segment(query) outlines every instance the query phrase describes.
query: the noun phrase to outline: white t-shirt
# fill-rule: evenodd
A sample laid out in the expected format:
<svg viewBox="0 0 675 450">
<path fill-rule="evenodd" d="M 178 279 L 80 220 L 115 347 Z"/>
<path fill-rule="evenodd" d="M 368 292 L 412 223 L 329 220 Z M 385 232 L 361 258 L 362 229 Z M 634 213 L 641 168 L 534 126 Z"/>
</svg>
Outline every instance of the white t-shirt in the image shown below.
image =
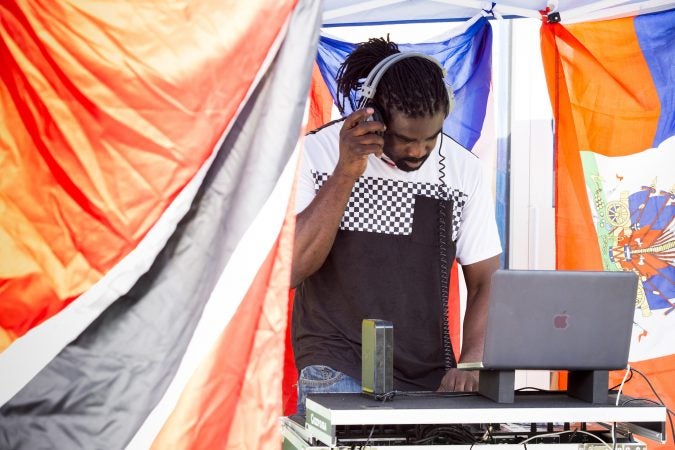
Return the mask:
<svg viewBox="0 0 675 450">
<path fill-rule="evenodd" d="M 475 263 L 499 254 L 501 248 L 494 217 L 494 206 L 480 161 L 445 135 L 418 171 L 406 172 L 390 166 L 371 154 L 365 172 L 354 185 L 332 247 L 321 267 L 297 287 L 293 311 L 292 340 L 297 367 L 301 369 L 310 365 L 326 365 L 358 379 L 361 373 L 361 325 L 364 318 L 384 319 L 393 322 L 396 335 L 394 342 L 394 385 L 397 390 L 436 390 L 445 372 L 443 327 L 442 319 L 447 309 L 443 304 L 441 284 L 455 256 L 464 265 Z M 307 136 L 297 199 L 298 212 L 307 207 L 332 172 L 338 161 L 339 132 L 343 122 L 337 122 Z"/>
<path fill-rule="evenodd" d="M 441 135 L 432 154 L 417 171 L 407 172 L 391 166 L 374 155 L 370 155 L 366 170 L 353 189 L 351 198 L 339 229 L 358 231 L 382 232 L 390 234 L 409 234 L 412 229 L 412 212 L 414 208 L 414 194 L 421 194 L 439 199 L 439 192 L 443 191 L 442 198 L 455 200 L 452 222 L 452 239 L 457 245 L 456 257 L 460 264 L 467 265 L 484 260 L 502 252 L 497 230 L 494 213 L 495 208 L 484 167 L 479 159 L 447 136 Z M 311 203 L 319 188 L 332 172 L 337 163 L 339 155 L 339 133 L 343 123 L 339 121 L 305 137 L 302 166 L 296 201 L 296 212 L 301 212 Z M 445 189 L 438 187 L 441 181 L 441 166 L 438 148 L 442 146 L 440 155 L 443 155 Z"/>
</svg>

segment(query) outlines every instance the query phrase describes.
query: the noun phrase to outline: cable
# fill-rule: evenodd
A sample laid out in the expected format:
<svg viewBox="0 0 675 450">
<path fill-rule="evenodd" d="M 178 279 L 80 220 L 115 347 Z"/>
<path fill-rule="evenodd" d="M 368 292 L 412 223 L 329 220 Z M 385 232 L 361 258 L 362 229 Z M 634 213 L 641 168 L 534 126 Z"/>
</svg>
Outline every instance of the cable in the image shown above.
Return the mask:
<svg viewBox="0 0 675 450">
<path fill-rule="evenodd" d="M 370 433 L 366 441 L 366 442 L 362 448 L 368 447 L 373 434 L 374 430 L 376 426 L 375 424 L 374 424 L 371 429 Z"/>
<path fill-rule="evenodd" d="M 525 386 L 514 390 L 517 392 L 526 391 L 548 392 L 557 392 L 555 391 L 549 390 L 536 387 L 529 386 Z"/>
<path fill-rule="evenodd" d="M 617 394 L 615 406 L 618 406 L 623 387 L 628 377 L 631 372 L 631 369 L 630 364 L 628 364 L 623 378 L 621 383 L 620 383 L 618 392 Z"/>
<path fill-rule="evenodd" d="M 665 407 L 668 415 L 669 415 L 669 420 L 671 423 L 671 433 L 673 432 L 672 427 L 672 421 L 670 417 L 670 416 L 675 415 L 675 412 L 674 412 L 668 408 L 663 404 L 651 399 L 643 398 L 630 398 L 632 399 L 625 400 L 620 406 L 624 406 L 632 402 L 639 401 L 643 402 L 647 402 L 655 405 Z"/>
<path fill-rule="evenodd" d="M 390 392 L 379 394 L 374 395 L 375 400 L 381 400 L 383 403 L 389 400 L 393 399 L 393 397 L 400 391 L 390 391 Z"/>
<path fill-rule="evenodd" d="M 410 441 L 411 444 L 421 445 L 440 444 L 472 444 L 476 443 L 475 437 L 461 425 L 447 425 L 443 426 L 435 425 L 420 425 L 415 428 L 415 439 Z"/>
<path fill-rule="evenodd" d="M 640 371 L 638 369 L 632 368 L 632 370 L 642 376 L 644 380 L 645 380 L 652 391 L 662 405 L 665 406 L 665 405 L 658 394 L 653 386 L 647 377 Z"/>
<path fill-rule="evenodd" d="M 625 384 L 632 380 L 633 375 L 633 371 L 631 370 L 629 375 L 627 379 L 625 379 Z M 608 389 L 611 391 L 615 390 L 616 389 L 621 386 L 622 383 L 624 383 L 624 381 L 622 381 L 622 382 L 614 386 Z"/>
<path fill-rule="evenodd" d="M 448 398 L 463 397 L 480 396 L 479 392 L 449 392 L 427 391 L 394 391 L 396 396 L 421 397 L 444 397 Z"/>
<path fill-rule="evenodd" d="M 487 427 L 485 435 L 483 439 L 483 440 L 493 444 L 495 443 L 494 437 L 492 435 L 492 426 L 490 423 Z"/>
<path fill-rule="evenodd" d="M 622 380 L 619 386 L 619 390 L 618 390 L 616 399 L 615 406 L 619 406 L 620 399 L 623 388 L 627 379 L 631 373 L 631 369 L 630 364 L 627 364 L 626 370 Z M 612 442 L 612 449 L 616 449 L 616 422 L 612 422 L 611 430 Z"/>
<path fill-rule="evenodd" d="M 387 401 L 393 398 L 397 391 L 390 391 L 390 392 L 376 396 L 377 400 L 382 399 L 383 404 Z M 362 448 L 364 448 L 368 446 L 372 437 L 376 424 L 373 424 L 373 425 L 370 432 L 365 444 Z"/>
<path fill-rule="evenodd" d="M 572 442 L 577 433 L 578 429 L 576 428 L 575 428 L 572 433 L 572 434 L 569 439 L 570 442 Z"/>
<path fill-rule="evenodd" d="M 522 441 L 518 444 L 524 444 L 533 440 L 546 437 L 552 437 L 556 436 L 559 437 L 563 434 L 570 433 L 582 433 L 590 436 L 597 440 L 606 446 L 609 450 L 613 450 L 611 446 L 606 442 L 599 437 L 593 434 L 586 431 L 580 430 L 566 430 L 568 431 L 563 431 L 552 433 L 550 433 L 533 436 Z"/>
<path fill-rule="evenodd" d="M 446 158 L 442 151 L 443 137 L 443 132 L 441 132 L 439 150 L 439 193 L 438 197 L 439 213 L 438 219 L 439 237 L 439 258 L 440 280 L 440 291 L 442 310 L 442 339 L 445 371 L 456 366 L 456 362 L 450 338 L 448 302 L 449 290 L 449 264 L 447 250 L 447 215 L 445 206 L 447 201 L 443 198 L 446 196 L 447 188 L 445 181 Z"/>
</svg>

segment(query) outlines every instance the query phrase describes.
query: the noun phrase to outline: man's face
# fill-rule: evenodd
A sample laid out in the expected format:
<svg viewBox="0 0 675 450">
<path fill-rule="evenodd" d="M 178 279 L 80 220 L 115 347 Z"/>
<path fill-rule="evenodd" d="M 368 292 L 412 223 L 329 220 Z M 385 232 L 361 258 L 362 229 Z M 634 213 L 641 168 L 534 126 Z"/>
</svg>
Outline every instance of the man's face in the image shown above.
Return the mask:
<svg viewBox="0 0 675 450">
<path fill-rule="evenodd" d="M 384 135 L 384 152 L 396 165 L 400 169 L 406 171 L 413 171 L 420 168 L 435 147 L 438 137 L 442 131 L 445 115 L 442 111 L 435 115 L 415 118 L 408 117 L 397 111 L 392 111 L 390 120 Z"/>
</svg>

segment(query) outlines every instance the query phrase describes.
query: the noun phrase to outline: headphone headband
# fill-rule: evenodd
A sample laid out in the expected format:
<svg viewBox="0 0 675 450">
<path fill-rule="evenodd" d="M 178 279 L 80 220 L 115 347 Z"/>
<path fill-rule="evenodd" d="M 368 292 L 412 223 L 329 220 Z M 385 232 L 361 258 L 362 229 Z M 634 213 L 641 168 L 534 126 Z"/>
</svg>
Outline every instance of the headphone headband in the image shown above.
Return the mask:
<svg viewBox="0 0 675 450">
<path fill-rule="evenodd" d="M 367 102 L 375 97 L 376 89 L 385 72 L 394 64 L 403 59 L 415 57 L 422 58 L 433 62 L 442 72 L 444 79 L 446 75 L 446 69 L 441 65 L 437 59 L 423 53 L 417 52 L 400 52 L 388 56 L 379 62 L 370 72 L 359 90 L 360 94 L 359 107 L 363 107 Z M 453 107 L 454 101 L 452 90 L 448 89 L 450 109 Z"/>
</svg>

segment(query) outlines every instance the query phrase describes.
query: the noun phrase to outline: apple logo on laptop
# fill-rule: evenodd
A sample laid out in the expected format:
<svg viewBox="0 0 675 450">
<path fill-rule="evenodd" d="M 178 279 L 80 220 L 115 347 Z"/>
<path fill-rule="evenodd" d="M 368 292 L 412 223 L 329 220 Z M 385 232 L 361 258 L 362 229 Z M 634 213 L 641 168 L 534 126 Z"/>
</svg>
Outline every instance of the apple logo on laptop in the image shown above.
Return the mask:
<svg viewBox="0 0 675 450">
<path fill-rule="evenodd" d="M 567 312 L 565 311 L 564 311 L 560 314 L 558 314 L 553 317 L 553 322 L 554 328 L 559 329 L 565 329 L 568 327 L 568 323 L 569 315 L 565 313 Z"/>
</svg>

